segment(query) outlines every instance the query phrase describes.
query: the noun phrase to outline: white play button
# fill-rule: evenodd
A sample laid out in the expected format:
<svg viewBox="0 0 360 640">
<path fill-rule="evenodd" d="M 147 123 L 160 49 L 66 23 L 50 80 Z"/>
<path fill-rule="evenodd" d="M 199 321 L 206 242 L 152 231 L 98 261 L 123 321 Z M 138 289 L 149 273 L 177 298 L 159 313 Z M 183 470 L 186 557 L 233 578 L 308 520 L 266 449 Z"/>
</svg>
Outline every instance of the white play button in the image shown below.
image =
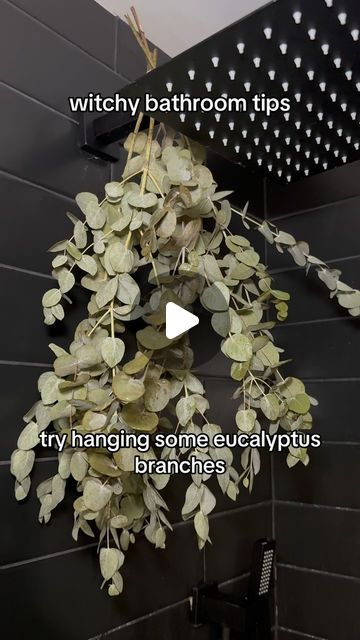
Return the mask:
<svg viewBox="0 0 360 640">
<path fill-rule="evenodd" d="M 197 325 L 199 322 L 199 318 L 195 315 L 187 311 L 175 303 L 170 302 L 166 304 L 166 337 L 169 339 L 173 339 Z"/>
</svg>

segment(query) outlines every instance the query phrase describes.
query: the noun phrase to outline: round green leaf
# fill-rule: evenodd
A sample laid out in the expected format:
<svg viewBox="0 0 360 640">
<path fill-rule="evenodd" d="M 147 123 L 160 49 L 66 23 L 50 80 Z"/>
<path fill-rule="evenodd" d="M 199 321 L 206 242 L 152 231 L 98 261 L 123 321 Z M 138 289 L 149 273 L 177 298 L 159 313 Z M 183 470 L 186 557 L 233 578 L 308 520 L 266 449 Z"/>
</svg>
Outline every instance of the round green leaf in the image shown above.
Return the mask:
<svg viewBox="0 0 360 640">
<path fill-rule="evenodd" d="M 101 353 L 104 360 L 109 367 L 114 368 L 122 360 L 125 350 L 125 345 L 122 339 L 109 337 L 105 338 L 101 344 Z"/>
<path fill-rule="evenodd" d="M 112 387 L 115 394 L 123 403 L 129 403 L 133 402 L 137 400 L 145 394 L 145 388 L 143 382 L 132 378 L 123 373 L 117 373 L 113 379 Z"/>
<path fill-rule="evenodd" d="M 127 425 L 136 430 L 148 432 L 154 431 L 158 424 L 158 417 L 156 413 L 149 412 L 145 411 L 141 411 L 136 407 L 130 405 L 123 407 L 122 413 L 122 417 Z"/>
<path fill-rule="evenodd" d="M 246 409 L 242 410 L 239 410 L 236 415 L 236 423 L 239 429 L 247 433 L 251 432 L 254 429 L 257 415 L 253 409 Z"/>
<path fill-rule="evenodd" d="M 97 480 L 89 479 L 85 484 L 83 495 L 84 503 L 87 509 L 96 512 L 100 511 L 104 507 L 106 506 L 110 499 L 112 494 L 112 490 L 110 486 L 97 481 Z"/>
<path fill-rule="evenodd" d="M 247 362 L 251 359 L 252 355 L 252 343 L 248 337 L 240 333 L 232 335 L 224 341 L 221 348 L 223 353 L 229 358 L 238 362 Z"/>
<path fill-rule="evenodd" d="M 53 288 L 53 289 L 48 290 L 43 296 L 42 301 L 43 306 L 48 308 L 52 307 L 56 305 L 60 302 L 61 298 L 61 291 L 58 289 Z"/>
</svg>

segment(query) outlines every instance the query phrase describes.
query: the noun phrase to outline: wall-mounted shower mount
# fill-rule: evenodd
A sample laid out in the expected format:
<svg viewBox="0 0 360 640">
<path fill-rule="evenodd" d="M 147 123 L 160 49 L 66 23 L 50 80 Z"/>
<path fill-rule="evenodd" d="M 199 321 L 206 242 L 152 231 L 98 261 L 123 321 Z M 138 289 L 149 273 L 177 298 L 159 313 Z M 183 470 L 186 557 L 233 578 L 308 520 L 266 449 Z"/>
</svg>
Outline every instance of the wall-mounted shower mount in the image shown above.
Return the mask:
<svg viewBox="0 0 360 640">
<path fill-rule="evenodd" d="M 239 632 L 241 640 L 271 640 L 271 631 L 269 593 L 275 554 L 275 540 L 261 539 L 254 544 L 251 572 L 249 580 L 248 592 L 246 596 L 240 597 L 229 596 L 221 592 L 215 583 L 203 584 L 193 588 L 191 606 L 191 621 L 194 626 L 200 626 L 204 624 L 214 624 L 220 627 Z"/>
</svg>

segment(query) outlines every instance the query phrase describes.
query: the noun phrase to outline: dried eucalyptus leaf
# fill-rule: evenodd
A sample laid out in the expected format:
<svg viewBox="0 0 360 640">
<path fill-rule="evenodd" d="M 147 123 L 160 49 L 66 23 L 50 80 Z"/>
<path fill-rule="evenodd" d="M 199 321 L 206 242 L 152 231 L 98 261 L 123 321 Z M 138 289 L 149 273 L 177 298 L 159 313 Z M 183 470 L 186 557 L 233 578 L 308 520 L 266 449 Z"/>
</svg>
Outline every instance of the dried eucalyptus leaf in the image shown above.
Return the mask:
<svg viewBox="0 0 360 640">
<path fill-rule="evenodd" d="M 26 451 L 34 448 L 40 441 L 39 436 L 37 424 L 34 422 L 29 422 L 26 426 L 22 431 L 18 439 L 17 444 L 18 449 Z"/>
<path fill-rule="evenodd" d="M 275 421 L 279 417 L 280 407 L 278 399 L 275 394 L 269 393 L 261 398 L 261 404 L 260 402 L 261 409 L 265 416 L 271 421 Z"/>
<path fill-rule="evenodd" d="M 143 396 L 145 392 L 145 386 L 141 380 L 134 379 L 130 377 L 123 373 L 117 373 L 113 379 L 112 386 L 114 392 L 117 397 L 124 403 L 130 403 L 134 402 Z"/>
<path fill-rule="evenodd" d="M 104 340 L 101 345 L 101 353 L 104 360 L 109 367 L 113 368 L 120 363 L 123 357 L 125 350 L 125 344 L 121 339 L 109 337 Z"/>
<path fill-rule="evenodd" d="M 112 495 L 112 491 L 110 486 L 97 481 L 92 479 L 90 479 L 85 483 L 83 495 L 84 503 L 87 509 L 92 511 L 97 512 L 107 505 Z"/>
<path fill-rule="evenodd" d="M 252 356 L 252 343 L 248 337 L 240 333 L 232 335 L 225 340 L 221 347 L 222 352 L 228 357 L 238 362 L 246 362 L 250 360 Z"/>
<path fill-rule="evenodd" d="M 60 290 L 62 293 L 66 293 L 72 289 L 75 284 L 75 278 L 72 272 L 66 269 L 61 269 L 58 274 L 58 279 Z"/>
<path fill-rule="evenodd" d="M 106 580 L 110 580 L 114 574 L 118 571 L 120 565 L 119 550 L 112 548 L 102 548 L 100 551 L 100 555 L 99 557 L 101 573 L 105 581 Z"/>
<path fill-rule="evenodd" d="M 204 307 L 210 311 L 217 312 L 222 312 L 227 310 L 229 306 L 230 296 L 230 292 L 228 287 L 224 283 L 220 282 L 216 282 L 209 287 L 205 288 L 201 296 L 201 302 Z"/>
<path fill-rule="evenodd" d="M 154 431 L 158 425 L 159 419 L 156 413 L 145 411 L 140 412 L 138 408 L 133 406 L 130 404 L 123 408 L 122 413 L 122 417 L 126 424 L 130 427 L 134 429 L 139 431 L 150 432 Z"/>
<path fill-rule="evenodd" d="M 52 307 L 56 305 L 60 302 L 61 298 L 61 291 L 58 289 L 53 288 L 53 289 L 48 290 L 44 295 L 42 299 L 42 303 L 44 307 L 48 308 Z"/>
<path fill-rule="evenodd" d="M 118 286 L 118 278 L 114 277 L 102 284 L 98 290 L 95 297 L 98 307 L 102 308 L 112 300 L 113 300 L 116 294 Z"/>
<path fill-rule="evenodd" d="M 16 478 L 19 483 L 23 482 L 30 473 L 32 469 L 34 463 L 35 457 L 35 452 L 32 450 L 18 450 L 20 449 L 14 451 L 11 457 L 11 466 L 10 468 L 11 472 Z"/>
<path fill-rule="evenodd" d="M 254 430 L 257 415 L 253 409 L 244 409 L 238 411 L 236 415 L 236 423 L 239 429 L 244 432 L 248 433 Z"/>
</svg>

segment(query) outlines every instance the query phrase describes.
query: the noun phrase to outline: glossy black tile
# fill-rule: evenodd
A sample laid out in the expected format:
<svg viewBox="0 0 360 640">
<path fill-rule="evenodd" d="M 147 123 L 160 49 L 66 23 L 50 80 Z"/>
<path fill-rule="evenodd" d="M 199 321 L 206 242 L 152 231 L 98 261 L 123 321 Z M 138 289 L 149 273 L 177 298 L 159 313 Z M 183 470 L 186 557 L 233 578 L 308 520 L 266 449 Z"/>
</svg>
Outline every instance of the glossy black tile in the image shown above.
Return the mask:
<svg viewBox="0 0 360 640">
<path fill-rule="evenodd" d="M 360 445 L 323 444 L 320 448 L 309 450 L 310 458 L 309 466 L 305 467 L 300 463 L 290 470 L 286 464 L 286 453 L 275 456 L 275 493 L 276 499 L 332 506 L 347 507 L 360 509 L 360 497 L 357 487 L 357 477 L 360 460 Z"/>
<path fill-rule="evenodd" d="M 190 594 L 192 586 L 201 581 L 203 575 L 202 556 L 198 551 L 194 534 L 190 525 L 182 525 L 169 538 L 166 550 L 156 550 L 144 539 L 140 538 L 128 552 L 122 574 L 124 578 L 124 592 L 120 597 L 110 598 L 105 590 L 100 590 L 101 582 L 96 547 L 5 570 L 0 572 L 0 584 L 3 600 L 2 628 L 4 634 L 17 639 L 28 637 L 29 629 L 36 630 L 36 640 L 85 640 L 169 605 L 186 599 Z M 18 615 L 19 609 L 25 612 L 23 616 Z"/>
<path fill-rule="evenodd" d="M 280 566 L 278 572 L 279 622 L 280 626 L 298 631 L 325 640 L 358 640 L 359 634 L 356 615 L 353 614 L 357 609 L 360 597 L 360 581 L 335 576 L 292 569 Z"/>
<path fill-rule="evenodd" d="M 26 0 L 10 0 L 16 5 L 76 45 L 113 69 L 115 42 L 115 17 L 94 1 L 80 0 L 73 2 L 69 0 L 64 0 L 60 3 L 56 2 L 45 2 L 41 0 L 34 0 L 30 3 Z"/>
<path fill-rule="evenodd" d="M 358 377 L 359 373 L 358 359 L 360 346 L 360 334 L 358 322 L 350 317 L 348 319 L 288 326 L 284 325 L 280 326 L 274 332 L 276 344 L 285 349 L 285 358 L 292 358 L 292 362 L 284 367 L 285 374 L 308 378 L 327 378 Z"/>
<path fill-rule="evenodd" d="M 360 442 L 360 432 L 357 419 L 357 409 L 358 395 L 360 391 L 360 381 L 356 381 L 338 380 L 333 382 L 329 381 L 319 382 L 307 382 L 306 387 L 309 393 L 318 400 L 318 406 L 312 408 L 312 413 L 314 420 L 313 425 L 314 431 L 321 434 L 323 440 L 339 442 Z"/>
<path fill-rule="evenodd" d="M 213 545 L 208 545 L 205 551 L 205 557 L 206 577 L 207 581 L 224 582 L 249 571 L 251 564 L 251 557 L 253 545 L 256 540 L 263 537 L 271 537 L 271 504 L 257 505 L 235 511 L 230 511 L 224 514 L 210 516 L 210 537 Z"/>
<path fill-rule="evenodd" d="M 2 220 L 3 230 L 0 241 L 0 254 L 2 263 L 47 274 L 51 273 L 51 254 L 47 253 L 47 249 L 56 241 L 66 237 L 70 237 L 72 232 L 72 225 L 66 214 L 67 210 L 81 215 L 75 202 L 24 182 L 9 175 L 0 173 L 0 188 L 2 195 Z"/>
<path fill-rule="evenodd" d="M 359 245 L 357 241 L 360 229 L 358 212 L 360 201 L 360 197 L 354 197 L 343 201 L 331 203 L 318 209 L 314 209 L 274 221 L 278 228 L 291 234 L 298 240 L 306 240 L 309 244 L 311 254 L 316 256 L 325 261 L 331 260 L 359 254 Z M 268 254 L 268 263 L 271 268 L 284 268 L 295 264 L 290 254 L 286 251 L 281 255 L 273 245 L 269 245 Z"/>
<path fill-rule="evenodd" d="M 278 562 L 313 569 L 321 570 L 360 578 L 360 511 L 290 504 L 277 503 L 276 508 L 277 556 Z"/>
<path fill-rule="evenodd" d="M 13 449 L 15 448 L 18 436 L 24 425 L 22 418 L 38 398 L 37 382 L 38 378 L 45 369 L 38 367 L 6 365 L 0 365 L 0 377 L 1 381 L 0 398 L 2 430 L 1 445 L 1 460 L 9 460 Z M 41 449 L 39 453 L 44 452 Z"/>
<path fill-rule="evenodd" d="M 215 640 L 215 636 L 213 630 L 209 625 L 204 625 L 198 628 L 193 628 L 189 621 L 189 604 L 186 602 L 171 606 L 164 610 L 154 612 L 137 622 L 135 622 L 108 633 L 102 634 L 90 640 L 139 640 L 139 638 L 155 638 L 158 640 L 182 640 L 185 638 L 188 640 Z"/>
<path fill-rule="evenodd" d="M 24 502 L 17 502 L 14 495 L 14 478 L 10 473 L 10 468 L 7 464 L 0 466 L 0 501 L 3 518 L 0 534 L 0 566 L 19 562 L 75 548 L 79 545 L 91 544 L 94 540 L 80 533 L 78 544 L 73 540 L 71 534 L 73 523 L 73 512 L 72 503 L 76 496 L 75 484 L 70 480 L 68 484 L 68 490 L 65 499 L 53 513 L 51 520 L 47 525 L 41 525 L 38 521 L 38 516 L 40 505 L 36 495 L 36 488 L 40 482 L 55 475 L 57 471 L 57 462 L 41 462 L 36 463 L 32 475 L 32 486 L 30 494 Z"/>
<path fill-rule="evenodd" d="M 75 327 L 87 314 L 86 305 L 89 297 L 78 286 L 70 293 L 74 304 L 70 307 L 67 303 L 65 320 L 48 328 L 44 323 L 41 300 L 45 291 L 53 286 L 55 281 L 50 279 L 31 275 L 26 273 L 8 269 L 0 268 L 0 282 L 3 293 L 3 309 L 0 319 L 1 334 L 0 343 L 0 360 L 24 362 L 53 363 L 54 355 L 48 347 L 49 342 L 54 342 L 64 347 L 69 347 Z"/>
<path fill-rule="evenodd" d="M 77 120 L 79 116 L 71 112 L 68 97 L 85 96 L 90 92 L 100 93 L 104 96 L 111 95 L 125 85 L 126 81 L 112 71 L 88 56 L 82 51 L 57 35 L 10 4 L 3 2 L 0 7 L 0 16 L 2 27 L 2 45 L 4 53 L 0 61 L 0 80 L 7 84 Z M 21 47 L 16 46 L 17 41 L 21 41 Z M 29 73 L 29 61 L 31 61 L 31 73 Z M 12 36 L 17 33 L 17 40 Z M 102 40 L 99 30 L 98 38 Z"/>
<path fill-rule="evenodd" d="M 78 149 L 78 128 L 76 124 L 7 87 L 0 85 L 0 100 L 2 107 L 2 116 L 8 125 L 0 130 L 0 168 L 9 173 L 72 197 L 82 191 L 91 191 L 101 196 L 105 184 L 108 180 L 110 172 L 107 164 L 89 157 Z"/>
<path fill-rule="evenodd" d="M 345 318 L 349 317 L 348 310 L 341 307 L 335 298 L 331 299 L 329 290 L 325 284 L 320 280 L 316 272 L 312 269 L 307 276 L 304 268 L 278 273 L 273 276 L 273 284 L 274 288 L 289 292 L 290 296 L 288 322 L 293 322 L 313 320 L 333 318 Z M 330 267 L 342 271 L 341 280 L 351 287 L 357 288 L 360 284 L 360 257 L 346 260 L 339 260 Z"/>
</svg>

